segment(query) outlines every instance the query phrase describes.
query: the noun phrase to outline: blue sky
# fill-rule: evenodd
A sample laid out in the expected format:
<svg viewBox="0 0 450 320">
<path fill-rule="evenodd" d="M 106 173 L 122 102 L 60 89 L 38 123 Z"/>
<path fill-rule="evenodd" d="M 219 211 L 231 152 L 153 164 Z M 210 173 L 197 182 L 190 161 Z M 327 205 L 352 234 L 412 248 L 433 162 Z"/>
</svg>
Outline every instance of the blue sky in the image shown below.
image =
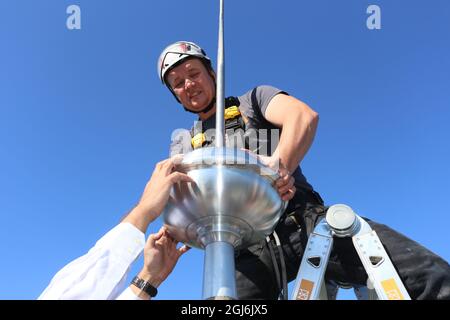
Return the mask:
<svg viewBox="0 0 450 320">
<path fill-rule="evenodd" d="M 184 112 L 157 79 L 156 60 L 161 50 L 170 43 L 182 39 L 194 41 L 203 46 L 215 62 L 217 47 L 218 1 L 147 1 L 143 0 L 123 1 L 1 0 L 0 5 L 0 225 L 0 299 L 34 299 L 42 292 L 56 272 L 70 261 L 83 254 L 136 203 L 156 162 L 167 157 L 171 131 L 190 126 L 195 117 Z M 258 0 L 234 1 L 226 0 L 226 95 L 239 95 L 259 84 L 273 85 L 306 102 L 321 115 L 315 142 L 302 165 L 305 175 L 328 204 L 346 203 L 362 216 L 387 224 L 424 245 L 448 261 L 450 257 L 448 226 L 450 219 L 446 203 L 450 189 L 449 151 L 450 89 L 450 3 L 446 0 L 417 1 L 353 0 L 280 1 Z M 160 288 L 159 299 L 201 299 L 203 251 L 191 250 L 179 263 L 173 273 Z M 366 8 L 371 4 L 380 5 L 382 30 L 368 30 Z M 66 9 L 71 3 L 81 7 L 81 30 L 68 30 Z M 148 231 L 155 232 L 162 224 L 160 219 Z M 132 275 L 140 268 L 141 259 L 133 269 Z"/>
</svg>

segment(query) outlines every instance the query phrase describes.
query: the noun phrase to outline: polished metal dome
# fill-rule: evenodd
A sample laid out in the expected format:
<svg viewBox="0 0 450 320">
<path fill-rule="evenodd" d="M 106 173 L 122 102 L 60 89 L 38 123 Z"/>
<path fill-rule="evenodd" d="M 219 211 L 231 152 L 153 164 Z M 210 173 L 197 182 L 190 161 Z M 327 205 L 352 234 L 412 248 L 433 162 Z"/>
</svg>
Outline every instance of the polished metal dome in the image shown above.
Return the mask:
<svg viewBox="0 0 450 320">
<path fill-rule="evenodd" d="M 171 193 L 171 198 L 163 213 L 164 222 L 168 227 L 169 233 L 178 240 L 194 247 L 203 248 L 210 243 L 218 241 L 225 241 L 237 248 L 247 247 L 263 239 L 273 231 L 287 203 L 282 201 L 273 185 L 274 181 L 279 177 L 277 173 L 264 165 L 254 156 L 242 150 L 227 148 L 202 148 L 186 154 L 181 163 L 176 166 L 177 171 L 187 173 L 197 184 L 183 182 L 174 186 Z"/>
</svg>

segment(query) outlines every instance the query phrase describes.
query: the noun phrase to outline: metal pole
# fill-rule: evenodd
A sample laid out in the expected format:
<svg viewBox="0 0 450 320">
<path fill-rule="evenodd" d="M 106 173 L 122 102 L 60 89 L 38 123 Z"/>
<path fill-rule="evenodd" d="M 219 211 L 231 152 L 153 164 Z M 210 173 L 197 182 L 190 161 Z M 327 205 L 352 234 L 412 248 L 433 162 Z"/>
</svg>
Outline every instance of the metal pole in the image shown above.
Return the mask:
<svg viewBox="0 0 450 320">
<path fill-rule="evenodd" d="M 220 0 L 220 11 L 219 24 L 218 47 L 217 64 L 216 99 L 216 131 L 215 144 L 216 148 L 220 148 L 224 147 L 224 138 L 225 134 L 224 129 L 224 106 L 225 101 L 224 92 L 224 0 Z"/>
<path fill-rule="evenodd" d="M 235 280 L 234 248 L 232 244 L 220 241 L 216 241 L 206 246 L 205 253 L 203 287 L 203 299 L 222 300 L 232 300 L 237 299 Z"/>
</svg>

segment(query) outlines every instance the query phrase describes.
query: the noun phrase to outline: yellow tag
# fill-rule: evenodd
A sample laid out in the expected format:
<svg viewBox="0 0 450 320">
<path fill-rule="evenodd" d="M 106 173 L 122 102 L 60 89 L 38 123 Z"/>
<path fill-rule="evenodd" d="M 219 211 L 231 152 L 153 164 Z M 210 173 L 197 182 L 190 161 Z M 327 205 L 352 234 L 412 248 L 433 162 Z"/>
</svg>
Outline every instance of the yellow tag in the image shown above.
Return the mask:
<svg viewBox="0 0 450 320">
<path fill-rule="evenodd" d="M 238 107 L 236 106 L 231 106 L 233 107 L 226 108 L 224 112 L 224 119 L 225 121 L 231 119 L 236 118 L 234 117 L 240 116 L 241 113 L 240 112 Z"/>
<path fill-rule="evenodd" d="M 388 300 L 404 300 L 404 298 L 399 289 L 395 281 L 391 278 L 392 279 L 385 280 L 381 282 L 383 288 L 388 298 Z"/>
<path fill-rule="evenodd" d="M 200 148 L 201 148 L 206 140 L 204 133 L 198 133 L 198 134 L 194 136 L 191 140 L 192 147 L 195 149 Z"/>
</svg>

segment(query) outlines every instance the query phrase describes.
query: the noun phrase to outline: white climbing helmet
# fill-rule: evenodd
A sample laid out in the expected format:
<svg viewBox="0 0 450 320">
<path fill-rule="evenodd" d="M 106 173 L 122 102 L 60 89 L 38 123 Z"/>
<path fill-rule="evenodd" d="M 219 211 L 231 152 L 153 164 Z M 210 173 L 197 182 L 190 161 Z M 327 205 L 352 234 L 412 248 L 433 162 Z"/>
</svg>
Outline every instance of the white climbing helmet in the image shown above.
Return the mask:
<svg viewBox="0 0 450 320">
<path fill-rule="evenodd" d="M 211 61 L 209 57 L 208 57 L 203 49 L 195 43 L 186 41 L 178 41 L 166 47 L 162 52 L 159 58 L 157 67 L 158 75 L 163 84 L 167 85 L 165 81 L 165 74 L 173 67 L 177 64 L 186 59 L 193 56 L 206 60 L 210 65 Z"/>
</svg>

